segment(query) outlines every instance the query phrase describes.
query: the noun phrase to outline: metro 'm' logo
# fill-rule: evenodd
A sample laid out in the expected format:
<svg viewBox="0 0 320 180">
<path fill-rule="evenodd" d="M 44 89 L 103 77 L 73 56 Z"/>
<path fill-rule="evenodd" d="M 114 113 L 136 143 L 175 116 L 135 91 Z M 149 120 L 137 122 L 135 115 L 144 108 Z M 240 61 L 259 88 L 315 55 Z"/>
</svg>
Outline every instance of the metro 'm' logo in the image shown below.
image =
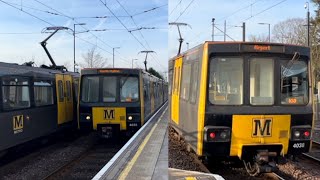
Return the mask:
<svg viewBox="0 0 320 180">
<path fill-rule="evenodd" d="M 115 110 L 113 109 L 105 109 L 104 112 L 104 119 L 111 120 L 115 119 Z"/>
<path fill-rule="evenodd" d="M 253 123 L 252 134 L 253 137 L 268 136 L 272 136 L 272 119 L 270 118 L 266 118 L 268 119 L 253 119 Z"/>
</svg>

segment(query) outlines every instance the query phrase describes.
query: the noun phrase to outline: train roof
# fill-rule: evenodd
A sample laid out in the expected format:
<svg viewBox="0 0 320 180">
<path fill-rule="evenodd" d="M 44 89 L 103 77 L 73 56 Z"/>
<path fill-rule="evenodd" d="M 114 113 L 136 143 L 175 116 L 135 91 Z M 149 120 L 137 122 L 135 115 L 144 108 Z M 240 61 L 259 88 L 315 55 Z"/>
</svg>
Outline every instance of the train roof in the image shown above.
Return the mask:
<svg viewBox="0 0 320 180">
<path fill-rule="evenodd" d="M 146 71 L 142 69 L 136 68 L 85 68 L 81 70 L 81 75 L 86 75 L 103 74 L 136 74 L 136 75 L 140 73 L 141 72 L 143 74 L 158 80 L 164 81 L 164 80 L 157 77 Z"/>
<path fill-rule="evenodd" d="M 221 53 L 232 53 L 255 52 L 262 53 L 260 52 L 269 53 L 295 54 L 294 53 L 294 52 L 298 52 L 303 56 L 310 56 L 310 48 L 306 46 L 289 44 L 278 43 L 260 42 L 253 42 L 231 41 L 225 42 L 223 41 L 205 41 L 205 42 L 194 47 L 180 54 L 175 56 L 170 59 L 175 59 L 186 55 L 191 53 L 200 48 L 205 44 L 208 44 L 208 50 L 210 54 L 210 52 Z"/>
<path fill-rule="evenodd" d="M 39 75 L 46 76 L 52 76 L 52 74 L 63 74 L 61 73 L 69 74 L 75 76 L 79 76 L 79 73 L 70 72 L 58 70 L 44 68 L 28 66 L 24 65 L 20 65 L 12 63 L 10 63 L 0 62 L 0 78 L 1 76 L 16 75 L 22 75 L 33 76 L 37 74 Z"/>
</svg>

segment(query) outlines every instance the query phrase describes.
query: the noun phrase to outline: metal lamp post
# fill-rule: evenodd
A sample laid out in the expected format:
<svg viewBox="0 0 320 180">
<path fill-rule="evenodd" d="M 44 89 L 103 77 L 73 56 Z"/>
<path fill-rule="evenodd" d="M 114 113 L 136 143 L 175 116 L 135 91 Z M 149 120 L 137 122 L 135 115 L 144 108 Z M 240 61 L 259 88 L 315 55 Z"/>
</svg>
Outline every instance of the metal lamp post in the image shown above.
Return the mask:
<svg viewBox="0 0 320 180">
<path fill-rule="evenodd" d="M 119 49 L 121 47 L 113 47 L 113 69 L 114 67 L 114 49 Z"/>
<path fill-rule="evenodd" d="M 75 30 L 76 25 L 87 25 L 84 23 L 76 23 L 78 24 L 74 24 L 73 34 L 74 38 L 74 73 L 75 71 L 76 64 L 75 57 L 75 33 L 76 35 Z"/>
<path fill-rule="evenodd" d="M 259 23 L 257 24 L 264 25 L 268 25 L 268 38 L 269 42 L 271 42 L 270 39 L 270 23 Z"/>
<path fill-rule="evenodd" d="M 133 61 L 137 60 L 139 59 L 132 59 L 132 70 L 133 68 Z"/>
</svg>

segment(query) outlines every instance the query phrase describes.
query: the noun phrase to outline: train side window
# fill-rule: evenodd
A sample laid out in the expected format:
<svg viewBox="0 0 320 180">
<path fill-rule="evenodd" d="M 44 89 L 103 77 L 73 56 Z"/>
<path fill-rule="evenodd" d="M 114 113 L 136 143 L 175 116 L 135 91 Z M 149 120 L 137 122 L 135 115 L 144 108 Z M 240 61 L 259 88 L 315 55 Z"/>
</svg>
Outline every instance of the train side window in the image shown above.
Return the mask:
<svg viewBox="0 0 320 180">
<path fill-rule="evenodd" d="M 191 93 L 190 97 L 191 99 L 191 103 L 195 103 L 196 101 L 197 89 L 199 79 L 198 81 L 198 79 L 199 69 L 198 71 L 199 62 L 195 62 L 192 67 L 192 73 L 191 71 L 192 77 L 192 79 L 191 83 L 192 81 L 191 89 Z"/>
<path fill-rule="evenodd" d="M 188 101 L 189 99 L 190 82 L 191 76 L 191 64 L 184 64 L 182 68 L 181 87 L 180 85 L 180 97 L 183 99 Z"/>
<path fill-rule="evenodd" d="M 38 80 L 34 82 L 34 96 L 35 106 L 43 106 L 50 105 L 54 104 L 53 97 L 53 92 L 52 81 L 44 81 Z"/>
<path fill-rule="evenodd" d="M 59 102 L 63 102 L 64 100 L 64 92 L 63 83 L 60 79 L 58 82 L 58 89 L 59 93 L 58 91 L 59 95 Z"/>
<path fill-rule="evenodd" d="M 173 78 L 172 80 L 173 76 L 173 71 L 171 68 L 169 71 L 169 85 L 168 90 L 169 94 L 172 94 L 173 82 Z"/>
<path fill-rule="evenodd" d="M 182 68 L 178 67 L 177 76 L 176 90 L 177 94 L 179 90 L 181 83 L 180 85 L 181 73 L 181 69 Z"/>
<path fill-rule="evenodd" d="M 70 81 L 66 81 L 66 89 L 67 101 L 70 102 L 71 100 L 71 82 Z"/>
<path fill-rule="evenodd" d="M 9 78 L 11 79 L 7 79 L 3 80 L 2 94 L 3 100 L 3 108 L 4 110 L 8 110 L 21 109 L 30 107 L 30 99 L 29 88 L 29 84 L 28 80 L 15 78 Z"/>
<path fill-rule="evenodd" d="M 78 102 L 78 94 L 79 88 L 78 90 L 79 86 L 78 88 L 79 84 L 79 79 L 75 78 L 74 80 L 73 78 L 73 83 L 74 95 L 73 93 L 76 102 Z"/>
</svg>

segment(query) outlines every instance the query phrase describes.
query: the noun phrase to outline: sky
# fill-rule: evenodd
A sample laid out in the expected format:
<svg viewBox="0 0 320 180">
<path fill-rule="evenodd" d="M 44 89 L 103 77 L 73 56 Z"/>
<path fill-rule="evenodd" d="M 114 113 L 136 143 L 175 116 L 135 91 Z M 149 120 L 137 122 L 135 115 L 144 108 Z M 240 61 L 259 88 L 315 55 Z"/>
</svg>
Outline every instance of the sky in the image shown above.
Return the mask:
<svg viewBox="0 0 320 180">
<path fill-rule="evenodd" d="M 232 39 L 227 37 L 225 41 L 242 41 L 242 27 L 242 22 L 245 22 L 246 26 L 246 39 L 247 41 L 250 35 L 261 36 L 268 36 L 268 24 L 262 25 L 257 23 L 270 23 L 271 42 L 272 40 L 272 30 L 275 24 L 290 18 L 302 18 L 306 19 L 307 11 L 304 7 L 306 0 L 170 0 L 168 13 L 169 15 L 169 22 L 187 23 L 190 26 L 180 26 L 181 33 L 184 40 L 182 47 L 182 51 L 185 51 L 188 47 L 187 42 L 189 45 L 189 49 L 204 42 L 205 41 L 212 41 L 212 18 L 215 18 L 214 41 L 223 41 L 224 20 L 226 23 L 226 34 L 230 36 Z M 178 51 L 179 44 L 178 40 L 179 36 L 177 26 L 169 26 L 168 33 L 169 31 L 169 56 L 172 57 L 176 55 Z M 311 16 L 315 15 L 314 11 L 316 8 L 314 4 L 309 1 L 309 9 Z"/>
<path fill-rule="evenodd" d="M 168 0 L 139 0 L 135 1 L 129 0 L 27 0 L 0 0 L 0 61 L 20 64 L 33 60 L 38 67 L 42 64 L 51 65 L 51 63 L 40 43 L 51 34 L 43 33 L 46 27 L 59 26 L 68 27 L 68 30 L 61 30 L 51 37 L 47 42 L 47 48 L 57 65 L 66 65 L 69 71 L 73 71 L 74 60 L 73 55 L 73 34 L 74 24 L 85 23 L 85 25 L 75 25 L 76 31 L 76 64 L 83 64 L 83 56 L 89 49 L 96 48 L 100 55 L 107 59 L 108 68 L 113 66 L 113 49 L 114 51 L 114 67 L 131 68 L 133 62 L 134 67 L 144 68 L 145 53 L 139 53 L 142 51 L 152 51 L 156 52 L 148 55 L 147 64 L 148 68 L 152 67 L 161 73 L 167 71 L 168 47 Z M 91 18 L 94 17 L 106 17 L 108 18 Z M 105 30 L 103 31 L 93 31 L 95 30 Z"/>
<path fill-rule="evenodd" d="M 147 66 L 152 67 L 161 73 L 166 73 L 168 66 L 168 59 L 176 55 L 178 50 L 178 31 L 176 26 L 167 25 L 171 22 L 186 23 L 191 26 L 180 26 L 183 39 L 182 51 L 187 49 L 187 42 L 191 48 L 206 41 L 211 40 L 212 26 L 211 20 L 215 17 L 215 40 L 223 41 L 223 33 L 219 31 L 224 29 L 224 21 L 226 21 L 227 33 L 227 41 L 242 41 L 242 28 L 237 26 L 241 26 L 242 22 L 246 22 L 246 40 L 251 35 L 268 35 L 268 26 L 257 23 L 269 23 L 271 27 L 271 33 L 274 25 L 289 18 L 306 18 L 307 11 L 304 7 L 306 0 L 168 0 L 70 0 L 66 1 L 60 0 L 0 0 L 0 61 L 22 64 L 27 61 L 35 61 L 37 66 L 44 64 L 49 65 L 51 64 L 44 50 L 39 43 L 51 34 L 42 33 L 46 27 L 57 26 L 69 27 L 69 30 L 61 30 L 47 41 L 47 48 L 57 65 L 66 65 L 69 71 L 73 71 L 73 32 L 74 24 L 85 23 L 85 25 L 76 25 L 76 64 L 83 63 L 83 56 L 89 49 L 96 47 L 98 51 L 107 61 L 107 67 L 113 67 L 113 49 L 114 51 L 115 67 L 123 67 L 130 68 L 134 59 L 133 67 L 144 68 L 145 54 L 140 51 L 150 50 L 155 52 L 148 55 Z M 315 7 L 310 1 L 309 5 L 311 16 L 314 16 Z M 93 17 L 107 17 L 105 18 L 91 18 Z"/>
</svg>

